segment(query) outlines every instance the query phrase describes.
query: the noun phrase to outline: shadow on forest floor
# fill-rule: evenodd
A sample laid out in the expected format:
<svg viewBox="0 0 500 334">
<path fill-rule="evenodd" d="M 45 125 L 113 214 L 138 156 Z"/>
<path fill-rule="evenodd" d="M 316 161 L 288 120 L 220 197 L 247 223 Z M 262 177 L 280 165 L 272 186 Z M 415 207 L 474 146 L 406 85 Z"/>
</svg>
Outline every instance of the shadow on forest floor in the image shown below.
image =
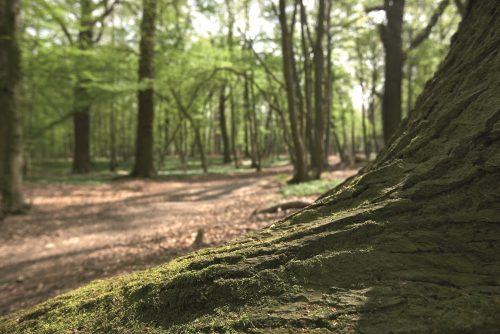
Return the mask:
<svg viewBox="0 0 500 334">
<path fill-rule="evenodd" d="M 217 174 L 199 175 L 189 177 L 163 176 L 149 180 L 122 179 L 101 184 L 61 183 L 28 183 L 26 191 L 28 199 L 33 205 L 31 212 L 24 216 L 9 217 L 0 224 L 0 315 L 33 305 L 53 296 L 80 286 L 92 280 L 143 269 L 163 263 L 193 250 L 192 245 L 198 230 L 204 229 L 204 245 L 218 245 L 245 233 L 265 227 L 286 214 L 251 216 L 254 210 L 284 200 L 279 191 L 284 179 L 291 173 L 290 166 L 276 166 L 259 173 L 248 171 L 226 175 Z M 354 174 L 355 170 L 335 172 L 328 177 L 342 179 Z M 308 201 L 317 196 L 309 196 Z"/>
</svg>

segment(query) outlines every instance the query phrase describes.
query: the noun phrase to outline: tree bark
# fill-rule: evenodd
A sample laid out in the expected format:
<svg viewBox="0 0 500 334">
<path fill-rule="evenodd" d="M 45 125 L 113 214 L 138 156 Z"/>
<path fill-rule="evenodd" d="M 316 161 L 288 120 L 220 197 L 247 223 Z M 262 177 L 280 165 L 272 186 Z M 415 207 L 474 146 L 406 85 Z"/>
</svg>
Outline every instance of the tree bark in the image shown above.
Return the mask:
<svg viewBox="0 0 500 334">
<path fill-rule="evenodd" d="M 249 87 L 249 91 L 251 98 L 251 105 L 249 110 L 250 130 L 251 143 L 252 161 L 252 167 L 256 169 L 256 171 L 261 171 L 262 168 L 261 163 L 262 158 L 261 157 L 261 150 L 259 136 L 259 121 L 257 116 L 256 105 L 256 98 L 253 85 Z M 253 72 L 251 76 L 253 83 Z"/>
<path fill-rule="evenodd" d="M 221 132 L 223 148 L 223 164 L 227 164 L 231 163 L 231 154 L 230 143 L 227 126 L 226 117 L 226 107 L 225 109 L 227 99 L 226 94 L 226 84 L 223 84 L 220 89 L 219 102 L 219 120 Z"/>
<path fill-rule="evenodd" d="M 238 149 L 237 146 L 238 131 L 237 124 L 237 118 L 236 113 L 237 115 L 236 107 L 233 94 L 231 94 L 230 101 L 231 124 L 231 145 L 234 163 L 235 168 L 238 169 L 239 167 Z"/>
<path fill-rule="evenodd" d="M 20 105 L 21 93 L 21 53 L 18 39 L 21 11 L 19 0 L 2 0 L 0 4 L 0 124 L 0 168 L 1 195 L 0 218 L 2 214 L 21 213 L 27 209 L 22 193 L 23 173 L 23 157 L 22 126 Z"/>
<path fill-rule="evenodd" d="M 403 65 L 404 55 L 402 45 L 402 31 L 405 0 L 385 0 L 385 8 L 387 20 L 387 25 L 380 25 L 380 33 L 385 53 L 385 73 L 384 90 L 382 106 L 383 133 L 385 143 L 388 143 L 390 139 L 396 131 L 401 121 L 402 114 L 401 97 L 402 91 Z"/>
<path fill-rule="evenodd" d="M 90 154 L 90 124 L 91 98 L 87 87 L 89 79 L 79 74 L 73 94 L 73 117 L 74 139 L 73 163 L 72 172 L 76 174 L 82 174 L 89 173 L 92 169 Z M 92 9 L 93 3 L 89 0 L 80 0 L 80 25 L 78 37 L 78 48 L 84 52 L 90 49 L 93 43 L 93 31 L 94 25 L 92 22 Z"/>
<path fill-rule="evenodd" d="M 306 181 L 308 179 L 307 168 L 307 164 L 305 148 L 300 127 L 299 114 L 297 91 L 297 83 L 294 78 L 294 65 L 292 39 L 291 31 L 289 31 L 286 10 L 286 0 L 279 0 L 279 18 L 281 30 L 281 37 L 283 61 L 283 71 L 287 96 L 287 105 L 294 151 L 294 175 L 290 183 L 297 183 Z"/>
<path fill-rule="evenodd" d="M 157 5 L 156 0 L 143 0 L 143 16 L 141 24 L 141 40 L 140 44 L 139 75 L 139 83 L 146 86 L 139 89 L 138 96 L 138 119 L 136 139 L 136 145 L 135 164 L 131 176 L 136 177 L 147 178 L 155 175 L 154 162 L 154 140 L 153 133 L 154 111 L 154 62 L 155 40 L 155 32 L 156 10 Z"/>
<path fill-rule="evenodd" d="M 326 4 L 325 0 L 319 0 L 319 5 L 317 17 L 316 39 L 314 49 L 314 72 L 315 76 L 314 95 L 314 117 L 315 123 L 314 140 L 314 144 L 311 151 L 312 161 L 312 167 L 315 179 L 320 179 L 324 163 L 324 152 L 326 125 L 324 94 L 324 83 L 325 59 L 323 47 L 325 34 L 326 12 Z"/>
<path fill-rule="evenodd" d="M 498 250 L 500 246 L 500 209 L 498 181 L 500 177 L 500 114 L 498 93 L 500 86 L 500 3 L 496 0 L 471 0 L 468 12 L 452 42 L 450 53 L 425 88 L 408 120 L 370 166 L 323 196 L 310 206 L 262 231 L 217 248 L 206 249 L 145 272 L 96 283 L 33 308 L 0 320 L 0 332 L 5 333 L 67 332 L 100 333 L 131 331 L 135 333 L 200 333 L 221 332 L 248 333 L 386 333 L 390 332 L 413 333 L 497 333 L 500 323 L 500 292 Z"/>
</svg>

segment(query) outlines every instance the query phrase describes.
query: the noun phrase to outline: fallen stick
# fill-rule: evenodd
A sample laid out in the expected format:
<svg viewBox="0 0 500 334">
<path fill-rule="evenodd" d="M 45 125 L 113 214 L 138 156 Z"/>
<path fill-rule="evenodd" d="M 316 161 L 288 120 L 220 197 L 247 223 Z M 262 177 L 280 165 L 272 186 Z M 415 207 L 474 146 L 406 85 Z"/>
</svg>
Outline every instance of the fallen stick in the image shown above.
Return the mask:
<svg viewBox="0 0 500 334">
<path fill-rule="evenodd" d="M 277 213 L 283 211 L 294 209 L 302 209 L 312 204 L 312 202 L 302 201 L 291 201 L 289 202 L 282 203 L 263 209 L 259 210 L 255 210 L 252 214 L 253 215 L 262 214 Z"/>
</svg>

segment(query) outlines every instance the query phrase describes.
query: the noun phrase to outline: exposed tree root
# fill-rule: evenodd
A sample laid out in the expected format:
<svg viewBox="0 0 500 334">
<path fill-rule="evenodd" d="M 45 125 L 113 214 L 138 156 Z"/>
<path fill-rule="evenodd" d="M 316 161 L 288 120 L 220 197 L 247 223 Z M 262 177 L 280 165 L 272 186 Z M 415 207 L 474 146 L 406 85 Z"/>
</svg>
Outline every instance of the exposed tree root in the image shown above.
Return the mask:
<svg viewBox="0 0 500 334">
<path fill-rule="evenodd" d="M 259 210 L 255 210 L 252 215 L 263 214 L 279 213 L 280 212 L 290 210 L 297 210 L 302 209 L 312 204 L 312 202 L 302 201 L 290 201 L 288 202 L 280 203 L 276 205 L 271 206 L 264 209 Z"/>
</svg>

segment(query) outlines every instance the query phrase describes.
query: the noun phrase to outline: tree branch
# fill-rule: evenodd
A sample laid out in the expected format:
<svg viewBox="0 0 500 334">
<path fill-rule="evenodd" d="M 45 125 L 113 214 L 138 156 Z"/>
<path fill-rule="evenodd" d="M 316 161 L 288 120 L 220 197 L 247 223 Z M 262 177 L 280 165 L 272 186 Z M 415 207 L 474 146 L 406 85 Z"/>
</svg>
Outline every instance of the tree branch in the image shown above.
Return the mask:
<svg viewBox="0 0 500 334">
<path fill-rule="evenodd" d="M 60 27 L 63 33 L 71 45 L 74 44 L 74 41 L 71 34 L 64 21 L 62 17 L 57 14 L 50 5 L 45 2 L 47 1 L 41 0 L 39 2 L 39 3 L 48 13 L 52 18 Z"/>
<path fill-rule="evenodd" d="M 365 13 L 370 13 L 376 11 L 385 11 L 386 9 L 385 5 L 378 5 L 376 6 L 366 7 L 365 9 Z"/>
<path fill-rule="evenodd" d="M 99 4 L 102 5 L 104 9 L 103 13 L 96 18 L 93 22 L 94 24 L 98 22 L 103 22 L 105 18 L 109 16 L 113 11 L 116 6 L 122 2 L 122 0 L 115 0 L 110 6 L 108 0 L 104 0 Z"/>
<path fill-rule="evenodd" d="M 246 39 L 246 42 L 256 59 L 259 63 L 269 75 L 280 87 L 284 88 L 284 84 L 272 71 L 267 64 L 256 51 L 253 47 L 253 41 L 249 39 Z M 240 33 L 242 33 L 240 29 Z"/>
<path fill-rule="evenodd" d="M 449 0 L 442 0 L 439 4 L 436 10 L 431 17 L 426 27 L 420 32 L 416 36 L 411 42 L 409 50 L 412 50 L 416 48 L 423 42 L 428 38 L 432 30 L 439 20 L 442 15 L 449 4 Z"/>
</svg>

